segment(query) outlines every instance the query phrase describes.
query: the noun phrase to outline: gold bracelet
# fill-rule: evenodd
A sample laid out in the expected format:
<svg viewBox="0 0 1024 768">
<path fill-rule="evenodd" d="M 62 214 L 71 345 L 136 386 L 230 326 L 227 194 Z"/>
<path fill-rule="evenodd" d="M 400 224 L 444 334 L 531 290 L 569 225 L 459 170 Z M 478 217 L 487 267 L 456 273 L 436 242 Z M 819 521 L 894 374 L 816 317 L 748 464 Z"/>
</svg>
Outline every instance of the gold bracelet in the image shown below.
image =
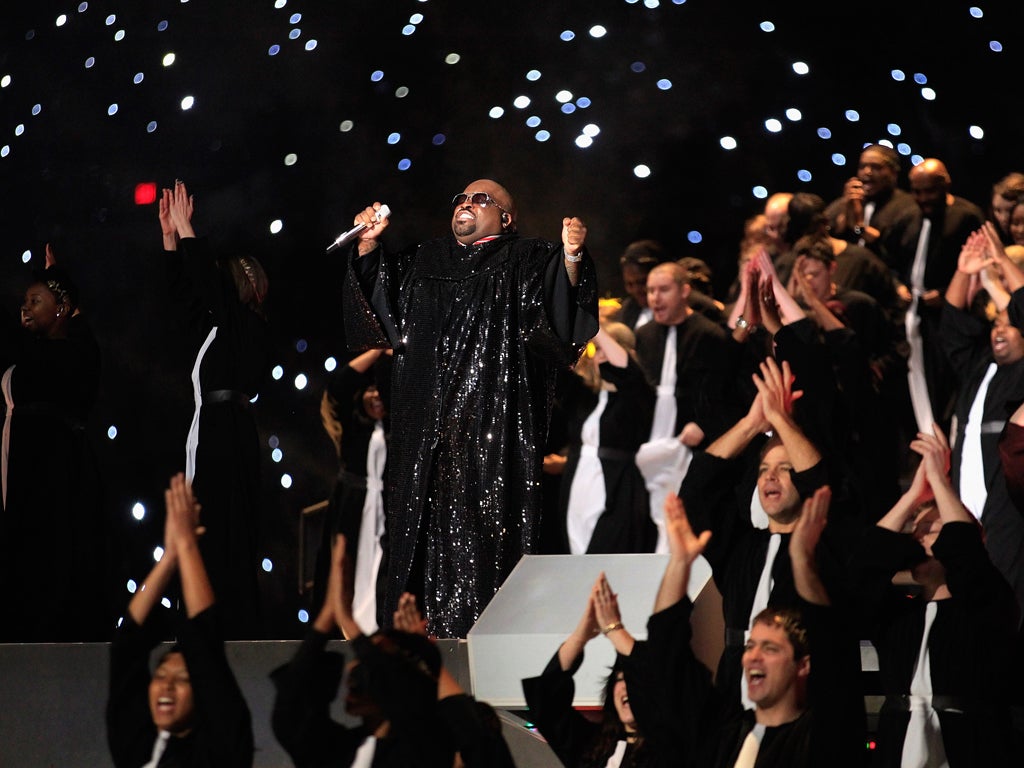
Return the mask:
<svg viewBox="0 0 1024 768">
<path fill-rule="evenodd" d="M 617 630 L 624 629 L 622 621 L 616 621 L 602 629 L 601 632 L 603 635 L 607 635 L 612 632 Z"/>
</svg>

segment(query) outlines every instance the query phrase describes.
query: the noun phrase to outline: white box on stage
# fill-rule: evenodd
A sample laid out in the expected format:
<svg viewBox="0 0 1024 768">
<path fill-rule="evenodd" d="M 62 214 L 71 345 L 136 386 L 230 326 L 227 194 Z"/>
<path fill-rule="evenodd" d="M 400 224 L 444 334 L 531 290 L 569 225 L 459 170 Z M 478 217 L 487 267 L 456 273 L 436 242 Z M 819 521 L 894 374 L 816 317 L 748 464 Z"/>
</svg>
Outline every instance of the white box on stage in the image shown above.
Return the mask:
<svg viewBox="0 0 1024 768">
<path fill-rule="evenodd" d="M 467 635 L 469 663 L 474 696 L 499 708 L 525 707 L 521 679 L 539 675 L 564 639 L 573 631 L 583 614 L 591 588 L 602 570 L 616 594 L 624 625 L 636 639 L 646 638 L 646 627 L 669 556 L 653 554 L 624 554 L 616 555 L 524 555 Z M 574 706 L 600 706 L 605 681 L 616 655 L 608 639 L 598 636 L 586 645 L 583 665 L 574 677 L 576 688 Z M 687 593 L 699 609 L 701 592 L 718 592 L 710 581 L 711 567 L 703 557 L 693 564 Z M 719 654 L 722 646 L 722 623 L 711 622 L 705 634 L 715 633 Z"/>
</svg>

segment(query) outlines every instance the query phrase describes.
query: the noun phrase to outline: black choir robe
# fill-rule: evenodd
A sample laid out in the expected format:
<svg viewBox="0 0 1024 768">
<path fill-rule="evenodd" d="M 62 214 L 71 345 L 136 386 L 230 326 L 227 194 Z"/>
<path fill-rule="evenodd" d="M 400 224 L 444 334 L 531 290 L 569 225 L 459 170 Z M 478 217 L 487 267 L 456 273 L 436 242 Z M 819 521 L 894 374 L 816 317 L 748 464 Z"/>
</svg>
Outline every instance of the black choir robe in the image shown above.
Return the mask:
<svg viewBox="0 0 1024 768">
<path fill-rule="evenodd" d="M 658 535 L 649 513 L 649 498 L 644 479 L 635 463 L 636 450 L 648 439 L 654 405 L 654 392 L 637 363 L 630 357 L 626 368 L 618 368 L 606 362 L 601 365 L 601 378 L 616 386 L 616 391 L 608 392 L 608 403 L 600 419 L 600 449 L 607 449 L 605 456 L 599 454 L 604 479 L 606 498 L 605 510 L 597 522 L 586 553 L 595 554 L 652 552 Z M 569 433 L 569 453 L 561 483 L 560 510 L 565 551 L 569 551 L 565 531 L 573 481 L 580 454 L 582 425 L 597 406 L 598 394 L 586 387 L 577 375 L 567 382 L 564 400 Z"/>
<path fill-rule="evenodd" d="M 727 460 L 697 450 L 679 491 L 694 531 L 712 530 L 712 537 L 703 555 L 712 567 L 714 581 L 721 594 L 726 628 L 726 643 L 718 666 L 716 687 L 723 692 L 731 691 L 736 701 L 740 701 L 740 675 L 745 631 L 749 629 L 750 614 L 760 577 L 765 565 L 771 534 L 767 529 L 755 528 L 751 522 L 750 505 L 753 489 L 749 464 L 742 459 Z M 773 587 L 767 604 L 782 607 L 794 606 L 798 601 L 789 554 L 789 534 L 781 534 L 781 543 L 772 568 Z M 803 472 L 793 472 L 792 480 L 802 499 L 808 498 L 827 481 L 824 465 L 818 464 Z M 830 566 L 823 574 L 827 586 L 839 584 L 839 576 L 833 574 L 834 567 L 845 559 L 838 555 L 827 557 L 819 555 L 819 562 Z M 835 534 L 826 529 L 827 536 L 823 534 L 822 549 L 828 548 Z M 834 531 L 841 526 L 837 515 L 829 525 Z M 756 461 L 757 445 L 750 449 Z"/>
<path fill-rule="evenodd" d="M 739 415 L 735 395 L 739 349 L 724 328 L 695 311 L 676 327 L 676 349 L 677 355 L 675 393 L 677 410 L 674 434 L 679 434 L 688 422 L 695 422 L 704 430 L 707 442 L 712 441 L 729 427 Z M 637 356 L 650 382 L 657 388 L 661 378 L 668 327 L 652 321 L 636 331 Z"/>
<path fill-rule="evenodd" d="M 177 251 L 164 251 L 170 296 L 180 305 L 188 337 L 197 353 L 213 327 L 217 327 L 217 335 L 204 354 L 199 372 L 200 388 L 205 400 L 210 392 L 227 391 L 238 393 L 234 398 L 202 404 L 193 489 L 203 508 L 204 535 L 199 543 L 229 638 L 253 638 L 259 635 L 259 541 L 262 498 L 259 437 L 249 400 L 258 394 L 270 368 L 270 330 L 266 320 L 240 301 L 237 288 L 228 269 L 219 264 L 204 238 L 182 238 Z"/>
<path fill-rule="evenodd" d="M 928 642 L 932 688 L 950 768 L 1015 764 L 1009 705 L 1018 677 L 1020 659 L 1015 647 L 1018 613 L 1015 597 L 1006 580 L 993 565 L 981 541 L 978 527 L 972 522 L 946 522 L 931 549 L 944 567 L 951 598 L 939 600 Z M 919 596 L 913 599 L 891 585 L 894 574 L 925 559 L 924 549 L 910 536 L 873 526 L 866 531 L 854 561 L 859 600 L 863 603 L 871 639 L 878 653 L 882 691 L 887 697 L 879 715 L 877 764 L 883 768 L 900 766 L 905 733 L 910 717 L 902 697 L 909 692 L 921 644 L 927 602 Z"/>
<path fill-rule="evenodd" d="M 42 339 L 21 328 L 16 318 L 0 317 L 0 375 L 13 365 L 11 380 L 12 399 L 6 503 L 0 514 L 0 598 L 5 618 L 0 623 L 0 642 L 72 642 L 108 640 L 114 612 L 105 599 L 108 533 L 103 514 L 101 480 L 93 447 L 86 425 L 97 395 L 100 372 L 100 351 L 84 314 L 70 317 L 66 339 Z"/>
<path fill-rule="evenodd" d="M 217 606 L 212 606 L 194 617 L 180 622 L 177 647 L 184 657 L 191 680 L 195 723 L 187 735 L 169 737 L 166 749 L 158 763 L 158 768 L 246 768 L 252 765 L 254 748 L 250 712 L 227 661 L 220 633 Z M 127 615 L 110 646 L 110 686 L 106 712 L 107 737 L 114 765 L 118 768 L 138 768 L 149 762 L 158 732 L 152 720 L 148 700 L 148 689 L 152 674 L 149 668 L 150 652 L 161 640 L 156 616 L 152 616 L 140 627 Z"/>
<path fill-rule="evenodd" d="M 394 348 L 391 409 L 392 429 L 387 482 L 386 595 L 378 614 L 386 627 L 403 591 L 419 592 L 432 635 L 463 638 L 522 554 L 534 551 L 541 507 L 541 467 L 557 368 L 572 365 L 598 328 L 595 276 L 591 259 L 584 253 L 576 288 L 569 283 L 561 244 L 507 234 L 464 248 L 451 235 L 393 255 L 383 255 L 380 249 L 351 260 L 344 284 L 346 336 L 352 349 Z"/>
<path fill-rule="evenodd" d="M 985 545 L 994 563 L 1013 588 L 1019 603 L 1024 605 L 1024 519 L 1010 498 L 1001 464 L 998 443 L 1009 417 L 1024 400 L 1024 360 L 999 366 L 988 386 L 982 416 L 981 446 L 987 497 L 979 518 L 986 532 Z M 951 436 L 952 451 L 950 476 L 955 488 L 959 489 L 961 461 L 967 418 L 989 364 L 993 362 L 989 332 L 991 327 L 971 314 L 946 303 L 943 309 L 941 336 L 951 368 L 956 372 L 959 389 L 955 411 L 957 431 Z M 1013 293 L 1010 306 L 1011 313 L 1024 314 L 1024 289 Z"/>
<path fill-rule="evenodd" d="M 799 608 L 810 646 L 811 670 L 807 682 L 807 708 L 795 721 L 766 728 L 755 762 L 755 768 L 860 768 L 864 761 L 864 703 L 858 687 L 859 647 L 854 635 L 831 607 L 811 604 L 798 598 L 790 607 Z M 719 679 L 712 685 L 709 670 L 694 656 L 690 645 L 692 604 L 685 596 L 679 603 L 651 616 L 648 623 L 649 660 L 645 666 L 653 691 L 635 702 L 631 692 L 630 702 L 638 721 L 651 716 L 646 707 L 662 702 L 662 711 L 675 713 L 674 725 L 678 740 L 676 766 L 700 766 L 704 768 L 733 768 L 744 740 L 755 724 L 755 711 L 744 710 L 733 690 L 723 689 Z"/>
</svg>

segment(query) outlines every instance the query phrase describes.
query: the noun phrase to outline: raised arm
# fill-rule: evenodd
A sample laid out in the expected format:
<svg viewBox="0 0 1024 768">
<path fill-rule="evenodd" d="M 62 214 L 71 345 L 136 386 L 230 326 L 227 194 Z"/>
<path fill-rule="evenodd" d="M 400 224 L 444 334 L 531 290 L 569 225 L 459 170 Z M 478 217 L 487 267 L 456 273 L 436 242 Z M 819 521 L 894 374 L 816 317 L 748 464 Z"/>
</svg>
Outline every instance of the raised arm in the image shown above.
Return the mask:
<svg viewBox="0 0 1024 768">
<path fill-rule="evenodd" d="M 143 584 L 135 593 L 128 605 L 128 612 L 134 622 L 139 626 L 143 625 L 155 606 L 160 600 L 177 569 L 177 555 L 172 541 L 166 534 L 167 527 L 165 524 L 165 544 L 163 556 L 154 566 L 146 578 Z"/>
<path fill-rule="evenodd" d="M 177 250 L 177 231 L 170 215 L 170 209 L 173 198 L 173 191 L 167 188 L 163 188 L 158 204 L 158 215 L 162 233 L 162 239 L 164 250 L 169 251 L 173 251 Z"/>
<path fill-rule="evenodd" d="M 1009 293 L 1013 293 L 1024 285 L 1024 272 L 1007 254 L 993 223 L 986 221 L 981 230 L 986 239 L 991 256 L 999 267 Z"/>
<path fill-rule="evenodd" d="M 415 596 L 407 592 L 401 595 L 397 609 L 393 612 L 393 625 L 395 629 L 413 634 L 427 635 L 427 623 L 418 608 Z M 438 700 L 453 696 L 467 693 L 450 673 L 446 665 L 442 664 L 438 680 Z"/>
<path fill-rule="evenodd" d="M 175 187 L 169 198 L 168 213 L 170 221 L 173 225 L 179 239 L 196 237 L 191 223 L 194 207 L 194 197 L 188 194 L 187 187 L 181 179 L 175 181 Z M 163 228 L 163 216 L 160 222 Z M 168 191 L 165 189 L 165 198 Z M 167 250 L 174 250 L 172 247 Z"/>
<path fill-rule="evenodd" d="M 721 459 L 733 459 L 739 457 L 754 438 L 770 429 L 770 425 L 764 415 L 760 393 L 753 400 L 747 413 L 729 429 L 707 447 L 706 453 Z"/>
<path fill-rule="evenodd" d="M 601 632 L 594 610 L 594 596 L 600 582 L 600 577 L 595 583 L 587 599 L 587 604 L 584 612 L 574 630 L 559 648 L 558 655 L 559 665 L 564 672 L 571 669 L 577 658 L 581 655 L 586 644 Z"/>
<path fill-rule="evenodd" d="M 587 226 L 577 217 L 564 217 L 562 224 L 563 262 L 571 285 L 575 286 L 579 283 L 580 275 L 580 269 L 579 264 L 582 258 L 580 254 L 584 244 L 587 232 Z"/>
<path fill-rule="evenodd" d="M 356 215 L 353 222 L 354 225 L 364 224 L 366 228 L 358 235 L 358 256 L 364 256 L 377 248 L 377 240 L 389 225 L 389 218 L 381 218 L 379 214 L 382 205 L 379 201 L 374 203 Z"/>
<path fill-rule="evenodd" d="M 602 351 L 610 364 L 618 368 L 626 368 L 628 363 L 629 356 L 627 351 L 609 334 L 601 327 L 598 331 L 593 340 L 598 349 Z"/>
<path fill-rule="evenodd" d="M 740 281 L 740 292 L 727 321 L 727 326 L 731 329 L 734 340 L 741 342 L 745 341 L 752 329 L 761 324 L 760 306 L 757 297 L 760 274 L 756 259 L 751 258 L 741 268 Z"/>
<path fill-rule="evenodd" d="M 950 465 L 950 447 L 945 436 L 937 424 L 933 426 L 934 434 L 919 433 L 916 439 L 911 442 L 910 447 L 922 457 L 921 461 L 927 481 L 934 495 L 937 508 L 942 522 L 972 522 L 973 518 L 964 506 L 953 487 L 948 474 Z"/>
<path fill-rule="evenodd" d="M 800 472 L 805 471 L 821 462 L 821 454 L 792 418 L 792 403 L 803 393 L 792 389 L 795 380 L 788 363 L 784 360 L 781 369 L 773 358 L 768 358 L 760 365 L 761 376 L 754 375 L 753 380 L 761 399 L 762 407 L 765 417 L 786 448 L 794 470 Z"/>
<path fill-rule="evenodd" d="M 770 302 L 777 306 L 781 322 L 784 326 L 805 318 L 805 312 L 783 285 L 766 250 L 762 248 L 756 256 L 761 274 L 761 291 L 766 302 L 771 295 Z M 764 304 L 762 304 L 762 316 L 764 316 Z M 779 329 L 769 329 L 774 333 Z"/>
<path fill-rule="evenodd" d="M 818 543 L 827 522 L 829 505 L 831 500 L 831 490 L 827 485 L 816 490 L 812 497 L 804 501 L 802 512 L 790 539 L 789 548 L 795 587 L 801 598 L 810 603 L 823 606 L 831 605 L 829 596 L 818 573 L 815 554 Z"/>
<path fill-rule="evenodd" d="M 352 595 L 347 572 L 348 567 L 345 546 L 345 536 L 337 534 L 333 543 L 328 585 L 323 607 L 314 622 L 314 628 L 324 634 L 331 634 L 336 626 L 339 629 L 346 640 L 350 641 L 364 634 L 352 615 Z"/>
<path fill-rule="evenodd" d="M 200 506 L 195 500 L 182 472 L 172 477 L 170 487 L 165 490 L 165 503 L 167 510 L 167 543 L 176 553 L 183 595 L 187 616 L 192 618 L 209 608 L 216 600 L 199 548 L 197 537 L 201 530 L 198 525 Z"/>
<path fill-rule="evenodd" d="M 965 309 L 968 305 L 970 296 L 972 280 L 996 261 L 991 254 L 990 246 L 983 231 L 979 229 L 970 235 L 962 246 L 957 265 L 957 269 L 946 289 L 945 298 L 948 303 L 958 309 Z"/>
<path fill-rule="evenodd" d="M 681 499 L 675 494 L 670 493 L 665 500 L 665 523 L 670 557 L 657 594 L 653 612 L 657 613 L 677 603 L 686 595 L 692 563 L 702 554 L 713 532 L 705 530 L 698 537 L 692 530 Z"/>
<path fill-rule="evenodd" d="M 595 584 L 593 594 L 594 614 L 601 632 L 605 635 L 612 644 L 618 654 L 622 656 L 629 656 L 632 652 L 635 640 L 622 623 L 621 616 L 617 601 L 617 594 L 613 592 L 611 587 L 603 571 Z"/>
</svg>

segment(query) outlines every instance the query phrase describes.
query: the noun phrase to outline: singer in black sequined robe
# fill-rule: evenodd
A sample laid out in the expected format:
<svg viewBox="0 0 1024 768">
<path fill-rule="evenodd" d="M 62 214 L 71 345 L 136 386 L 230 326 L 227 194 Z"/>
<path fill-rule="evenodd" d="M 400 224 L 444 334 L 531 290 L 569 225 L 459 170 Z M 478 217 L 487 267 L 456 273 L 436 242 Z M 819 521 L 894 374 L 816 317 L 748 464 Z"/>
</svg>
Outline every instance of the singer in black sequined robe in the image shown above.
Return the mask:
<svg viewBox="0 0 1024 768">
<path fill-rule="evenodd" d="M 532 552 L 539 528 L 542 450 L 547 430 L 556 369 L 574 364 L 585 344 L 598 330 L 594 267 L 584 251 L 576 287 L 568 279 L 562 244 L 520 237 L 504 227 L 506 233 L 464 246 L 451 235 L 389 257 L 378 248 L 358 258 L 354 251 L 345 279 L 344 313 L 347 338 L 350 348 L 393 347 L 392 429 L 387 481 L 386 590 L 379 616 L 386 627 L 403 591 L 419 592 L 432 635 L 463 638 L 523 553 Z"/>
</svg>

